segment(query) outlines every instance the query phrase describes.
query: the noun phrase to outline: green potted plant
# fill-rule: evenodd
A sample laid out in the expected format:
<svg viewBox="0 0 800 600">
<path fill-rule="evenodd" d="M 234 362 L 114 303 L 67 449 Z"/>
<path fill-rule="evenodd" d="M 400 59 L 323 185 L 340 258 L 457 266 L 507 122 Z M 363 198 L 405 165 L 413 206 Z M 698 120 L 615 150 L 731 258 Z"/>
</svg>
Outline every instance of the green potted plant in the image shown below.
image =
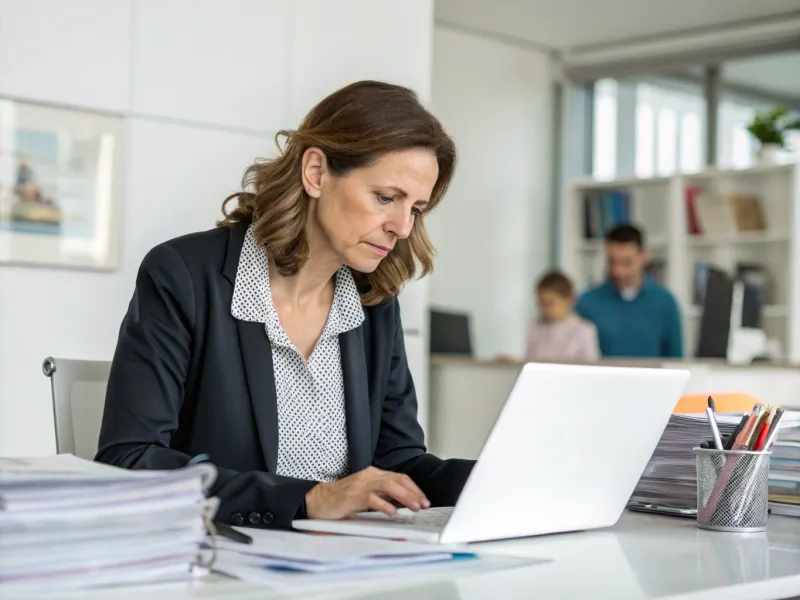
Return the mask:
<svg viewBox="0 0 800 600">
<path fill-rule="evenodd" d="M 768 111 L 757 113 L 748 126 L 748 131 L 760 142 L 759 155 L 760 161 L 766 163 L 776 163 L 779 150 L 785 149 L 785 132 L 794 129 L 800 129 L 800 118 L 792 116 L 785 107 L 776 107 Z"/>
</svg>

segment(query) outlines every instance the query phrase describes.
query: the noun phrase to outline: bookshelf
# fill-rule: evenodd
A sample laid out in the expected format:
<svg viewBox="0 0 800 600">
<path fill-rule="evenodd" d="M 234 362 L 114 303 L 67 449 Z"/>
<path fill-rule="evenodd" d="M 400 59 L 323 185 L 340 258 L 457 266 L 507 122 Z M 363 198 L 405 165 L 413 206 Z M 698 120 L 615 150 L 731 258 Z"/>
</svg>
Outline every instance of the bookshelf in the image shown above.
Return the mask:
<svg viewBox="0 0 800 600">
<path fill-rule="evenodd" d="M 695 282 L 702 279 L 703 265 L 711 265 L 761 284 L 765 298 L 763 325 L 768 337 L 780 343 L 782 359 L 800 364 L 800 165 L 766 165 L 744 170 L 709 169 L 698 173 L 648 179 L 623 179 L 612 181 L 579 180 L 568 183 L 561 218 L 561 265 L 581 290 L 603 278 L 604 263 L 602 234 L 614 224 L 628 220 L 642 227 L 646 234 L 653 264 L 652 274 L 676 296 L 682 310 L 686 356 L 694 356 L 702 310 L 698 303 L 701 293 Z"/>
</svg>

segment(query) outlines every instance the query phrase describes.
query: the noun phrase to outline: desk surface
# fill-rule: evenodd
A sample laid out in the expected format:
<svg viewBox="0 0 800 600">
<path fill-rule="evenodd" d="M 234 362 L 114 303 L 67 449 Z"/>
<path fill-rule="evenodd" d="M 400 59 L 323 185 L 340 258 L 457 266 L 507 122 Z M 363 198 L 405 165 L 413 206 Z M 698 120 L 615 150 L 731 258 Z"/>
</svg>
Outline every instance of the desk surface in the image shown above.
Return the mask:
<svg viewBox="0 0 800 600">
<path fill-rule="evenodd" d="M 562 361 L 562 364 L 644 367 L 649 368 L 657 368 L 665 366 L 679 368 L 705 367 L 723 370 L 748 370 L 771 371 L 779 370 L 796 372 L 800 369 L 800 365 L 783 362 L 762 362 L 745 365 L 730 364 L 724 360 L 707 358 L 663 359 L 610 358 L 592 362 L 580 361 Z M 502 359 L 487 357 L 471 357 L 462 355 L 432 354 L 430 358 L 431 367 L 452 366 L 464 366 L 495 367 L 520 369 L 527 361 L 519 359 Z"/>
<path fill-rule="evenodd" d="M 538 597 L 552 599 L 605 598 L 617 600 L 629 599 L 734 600 L 800 597 L 800 519 L 771 517 L 767 534 L 728 534 L 698 530 L 693 520 L 641 515 L 626 512 L 615 527 L 610 529 L 477 545 L 485 553 L 546 559 L 550 562 L 508 570 L 474 574 L 466 570 L 442 580 L 415 581 L 414 568 L 398 570 L 398 580 L 375 587 L 354 589 L 324 595 L 312 594 L 315 598 L 447 600 L 509 599 Z M 268 590 L 232 580 L 212 577 L 202 582 L 99 591 L 74 595 L 83 599 L 146 600 L 244 600 L 279 597 Z"/>
</svg>

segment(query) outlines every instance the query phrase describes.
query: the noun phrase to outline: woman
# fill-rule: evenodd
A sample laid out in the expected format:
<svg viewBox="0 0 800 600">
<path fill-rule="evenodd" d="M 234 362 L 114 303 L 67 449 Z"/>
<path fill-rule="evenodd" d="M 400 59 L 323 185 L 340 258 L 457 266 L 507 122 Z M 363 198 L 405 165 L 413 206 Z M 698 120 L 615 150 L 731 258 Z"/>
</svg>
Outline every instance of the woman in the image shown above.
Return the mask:
<svg viewBox="0 0 800 600">
<path fill-rule="evenodd" d="M 456 149 L 438 121 L 421 106 L 412 90 L 368 80 L 345 87 L 325 99 L 310 112 L 297 131 L 281 131 L 286 143 L 277 159 L 255 163 L 246 170 L 242 191 L 223 203 L 224 218 L 214 230 L 184 236 L 154 247 L 143 260 L 127 315 L 123 321 L 109 379 L 97 460 L 127 468 L 168 469 L 205 459 L 213 461 L 220 472 L 213 493 L 221 499 L 219 518 L 236 525 L 288 527 L 295 518 L 340 519 L 367 508 L 393 514 L 395 503 L 416 510 L 434 505 L 453 505 L 473 465 L 472 461 L 443 461 L 427 453 L 416 415 L 416 397 L 406 358 L 397 295 L 421 263 L 423 275 L 431 271 L 433 251 L 423 225 L 423 216 L 441 200 L 453 175 Z"/>
</svg>

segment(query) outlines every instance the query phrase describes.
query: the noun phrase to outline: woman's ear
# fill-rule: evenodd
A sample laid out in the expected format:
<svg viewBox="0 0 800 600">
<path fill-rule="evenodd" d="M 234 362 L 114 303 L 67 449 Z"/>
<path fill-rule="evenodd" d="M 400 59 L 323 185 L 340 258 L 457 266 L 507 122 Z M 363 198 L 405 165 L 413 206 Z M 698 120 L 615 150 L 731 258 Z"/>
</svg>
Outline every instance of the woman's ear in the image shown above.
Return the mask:
<svg viewBox="0 0 800 600">
<path fill-rule="evenodd" d="M 312 198 L 320 198 L 322 191 L 323 178 L 327 170 L 327 164 L 325 154 L 320 148 L 314 147 L 310 147 L 304 153 L 302 159 L 302 170 L 301 172 L 303 185 L 308 196 Z"/>
</svg>

